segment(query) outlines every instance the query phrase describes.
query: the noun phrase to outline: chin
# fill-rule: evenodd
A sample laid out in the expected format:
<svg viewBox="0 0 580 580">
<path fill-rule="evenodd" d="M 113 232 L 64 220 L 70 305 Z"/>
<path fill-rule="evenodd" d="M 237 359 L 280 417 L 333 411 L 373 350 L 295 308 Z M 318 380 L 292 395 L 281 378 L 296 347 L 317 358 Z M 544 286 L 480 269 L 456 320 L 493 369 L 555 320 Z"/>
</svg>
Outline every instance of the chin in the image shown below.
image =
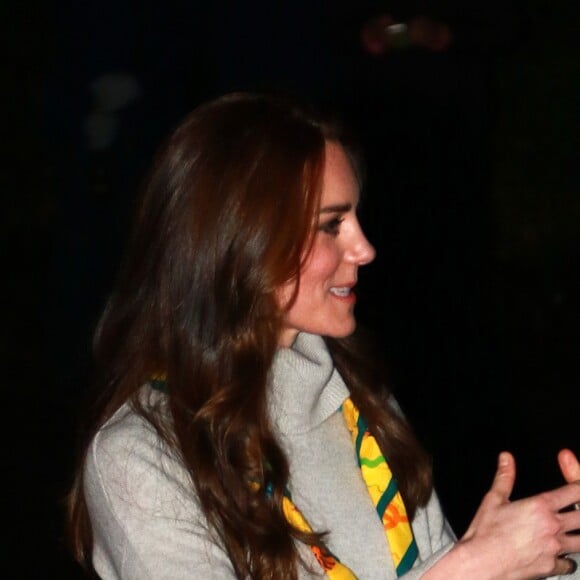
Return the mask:
<svg viewBox="0 0 580 580">
<path fill-rule="evenodd" d="M 356 328 L 356 322 L 353 320 L 352 324 L 347 325 L 345 324 L 341 329 L 335 328 L 331 331 L 324 333 L 326 336 L 334 338 L 345 338 L 353 334 Z"/>
</svg>

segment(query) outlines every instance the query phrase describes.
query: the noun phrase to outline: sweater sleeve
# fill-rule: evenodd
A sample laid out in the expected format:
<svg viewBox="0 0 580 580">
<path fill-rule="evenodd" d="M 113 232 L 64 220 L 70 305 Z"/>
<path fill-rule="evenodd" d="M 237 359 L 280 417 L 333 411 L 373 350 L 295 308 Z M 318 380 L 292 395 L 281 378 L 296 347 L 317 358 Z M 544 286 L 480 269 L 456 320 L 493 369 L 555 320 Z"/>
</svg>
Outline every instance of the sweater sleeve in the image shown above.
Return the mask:
<svg viewBox="0 0 580 580">
<path fill-rule="evenodd" d="M 443 512 L 439 499 L 434 489 L 426 506 L 418 509 L 412 523 L 413 532 L 419 551 L 419 559 L 413 568 L 402 577 L 406 580 L 413 580 L 418 579 L 454 546 L 457 540 L 456 536 Z M 388 402 L 400 416 L 405 416 L 397 400 L 391 396 Z"/>
<path fill-rule="evenodd" d="M 121 579 L 126 580 L 175 580 L 196 578 L 213 579 L 234 579 L 235 575 L 228 556 L 215 540 L 201 511 L 187 474 L 175 457 L 170 454 L 153 429 L 145 420 L 129 411 L 103 428 L 92 443 L 85 467 L 85 489 L 94 537 L 93 563 L 98 574 L 105 580 Z"/>
<path fill-rule="evenodd" d="M 404 576 L 405 580 L 417 580 L 455 545 L 456 537 L 442 510 L 437 494 L 434 490 L 426 506 L 418 509 L 412 524 L 413 530 L 419 551 L 419 559 L 417 564 Z"/>
</svg>

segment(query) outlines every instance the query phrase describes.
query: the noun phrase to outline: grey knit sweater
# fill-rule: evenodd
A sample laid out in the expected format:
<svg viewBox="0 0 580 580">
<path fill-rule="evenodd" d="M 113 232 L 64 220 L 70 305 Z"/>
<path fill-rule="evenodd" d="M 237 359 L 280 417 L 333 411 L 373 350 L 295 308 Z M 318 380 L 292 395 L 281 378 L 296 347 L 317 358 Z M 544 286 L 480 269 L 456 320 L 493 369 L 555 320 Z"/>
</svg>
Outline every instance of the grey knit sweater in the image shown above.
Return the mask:
<svg viewBox="0 0 580 580">
<path fill-rule="evenodd" d="M 207 525 L 188 477 L 180 463 L 161 442 L 151 425 L 125 405 L 101 430 L 92 443 L 86 465 L 86 492 L 94 534 L 94 566 L 103 579 L 136 579 L 235 579 L 230 561 Z M 383 529 L 362 479 L 349 433 L 338 409 L 349 393 L 336 369 L 321 337 L 302 333 L 291 349 L 282 349 L 277 353 L 272 373 L 269 407 L 276 434 L 289 459 L 291 476 L 289 486 L 294 501 L 314 529 L 328 532 L 327 543 L 332 552 L 363 580 L 394 580 L 396 576 Z M 416 579 L 452 546 L 455 539 L 434 493 L 427 506 L 418 510 L 412 524 L 419 550 L 419 557 L 414 569 L 404 576 L 408 580 Z M 307 546 L 300 545 L 299 549 L 311 569 L 300 568 L 301 579 L 324 577 Z M 161 402 L 164 396 L 145 386 L 142 394 L 153 402 Z"/>
</svg>

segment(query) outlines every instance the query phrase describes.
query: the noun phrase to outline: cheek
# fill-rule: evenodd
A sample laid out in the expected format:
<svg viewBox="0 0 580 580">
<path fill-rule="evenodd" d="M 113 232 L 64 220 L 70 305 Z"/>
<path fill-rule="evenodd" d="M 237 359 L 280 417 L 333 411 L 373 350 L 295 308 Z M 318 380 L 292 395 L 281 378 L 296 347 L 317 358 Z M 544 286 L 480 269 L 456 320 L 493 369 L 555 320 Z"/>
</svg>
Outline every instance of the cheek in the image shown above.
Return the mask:
<svg viewBox="0 0 580 580">
<path fill-rule="evenodd" d="M 325 290 L 332 280 L 333 275 L 337 270 L 341 260 L 340 254 L 334 247 L 326 247 L 322 244 L 317 244 L 302 269 L 298 291 L 296 293 L 296 282 L 292 281 L 285 284 L 278 289 L 276 293 L 277 302 L 281 310 L 286 310 L 291 306 L 290 310 L 292 311 L 310 303 L 315 297 L 320 290 Z"/>
<path fill-rule="evenodd" d="M 331 280 L 340 265 L 341 259 L 340 253 L 334 247 L 328 247 L 320 246 L 314 251 L 304 269 L 302 274 L 302 278 L 305 284 L 310 286 L 315 285 L 323 285 Z"/>
<path fill-rule="evenodd" d="M 287 310 L 290 305 L 291 301 L 295 298 L 296 294 L 296 282 L 291 281 L 278 288 L 276 291 L 276 299 L 278 306 L 282 311 Z"/>
</svg>

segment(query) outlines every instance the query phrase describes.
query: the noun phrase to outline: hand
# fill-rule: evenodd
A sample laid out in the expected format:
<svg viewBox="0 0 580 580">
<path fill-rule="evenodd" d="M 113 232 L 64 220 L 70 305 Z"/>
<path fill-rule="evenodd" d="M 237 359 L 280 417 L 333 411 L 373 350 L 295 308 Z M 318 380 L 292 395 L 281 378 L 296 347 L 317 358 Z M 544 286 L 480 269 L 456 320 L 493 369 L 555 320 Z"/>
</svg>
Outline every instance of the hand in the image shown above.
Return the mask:
<svg viewBox="0 0 580 580">
<path fill-rule="evenodd" d="M 498 466 L 492 486 L 484 498 L 470 526 L 455 548 L 461 553 L 460 561 L 467 562 L 473 567 L 468 578 L 500 578 L 504 580 L 536 579 L 551 575 L 571 573 L 573 562 L 560 556 L 580 551 L 580 536 L 565 533 L 580 527 L 580 511 L 560 512 L 561 509 L 580 500 L 580 483 L 569 483 L 562 487 L 527 498 L 511 502 L 509 498 L 513 490 L 516 473 L 515 460 L 509 452 L 499 454 Z M 569 480 L 577 475 L 580 468 L 574 455 L 564 449 L 559 455 L 560 465 L 565 478 Z"/>
<path fill-rule="evenodd" d="M 558 462 L 564 479 L 569 483 L 575 482 L 580 484 L 580 463 L 573 452 L 568 449 L 562 449 L 558 454 Z M 573 509 L 580 510 L 580 503 L 576 502 Z"/>
</svg>

